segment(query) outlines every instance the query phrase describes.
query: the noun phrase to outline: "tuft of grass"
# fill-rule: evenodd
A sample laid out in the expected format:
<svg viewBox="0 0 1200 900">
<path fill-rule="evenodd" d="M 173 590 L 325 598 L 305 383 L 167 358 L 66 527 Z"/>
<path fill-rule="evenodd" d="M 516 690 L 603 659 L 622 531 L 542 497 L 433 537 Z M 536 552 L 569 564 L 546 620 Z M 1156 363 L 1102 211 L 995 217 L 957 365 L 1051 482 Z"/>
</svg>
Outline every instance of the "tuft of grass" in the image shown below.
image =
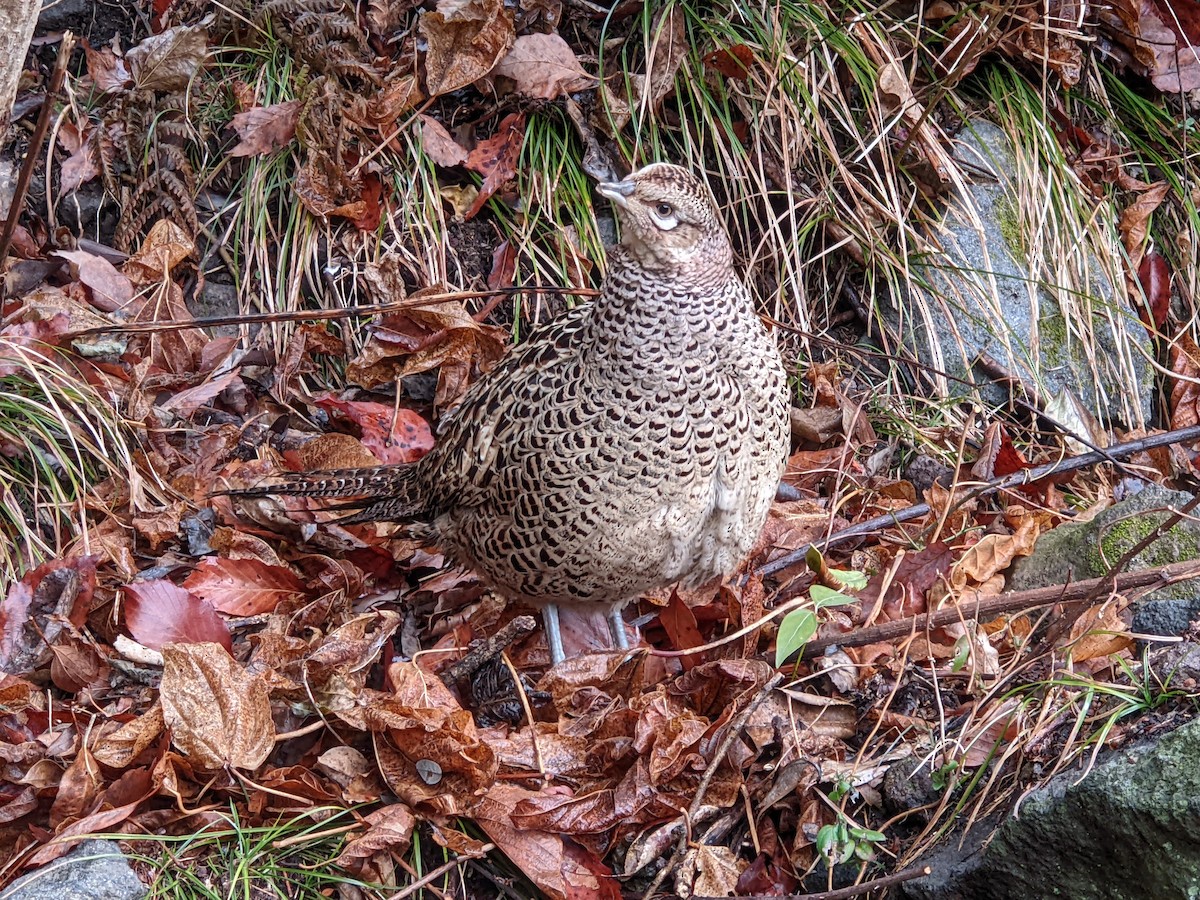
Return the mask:
<svg viewBox="0 0 1200 900">
<path fill-rule="evenodd" d="M 83 375 L 52 350 L 22 346 L 0 336 L 0 358 L 18 371 L 0 378 L 0 596 L 25 571 L 50 558 L 62 555 L 85 536 L 89 525 L 87 509 L 103 507 L 94 490 L 97 483 L 113 476 L 132 489 L 154 486 L 138 476 L 135 441 L 115 411 L 113 401 L 87 383 Z"/>
</svg>

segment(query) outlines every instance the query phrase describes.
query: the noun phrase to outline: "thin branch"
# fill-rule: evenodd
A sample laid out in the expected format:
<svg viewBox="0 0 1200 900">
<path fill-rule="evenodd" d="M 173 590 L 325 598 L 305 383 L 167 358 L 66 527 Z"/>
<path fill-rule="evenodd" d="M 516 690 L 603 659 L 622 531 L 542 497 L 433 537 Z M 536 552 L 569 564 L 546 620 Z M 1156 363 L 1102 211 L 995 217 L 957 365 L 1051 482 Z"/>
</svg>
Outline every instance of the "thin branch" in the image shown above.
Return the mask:
<svg viewBox="0 0 1200 900">
<path fill-rule="evenodd" d="M 1068 472 L 1110 460 L 1126 458 L 1142 451 L 1200 438 L 1200 425 L 1166 432 L 1113 446 L 1104 450 L 1084 454 L 1013 473 L 987 482 L 968 494 L 960 504 L 978 498 L 1030 484 L 1052 475 Z M 931 512 L 929 505 L 922 503 L 863 522 L 801 547 L 758 568 L 755 573 L 765 577 L 775 574 L 803 559 L 812 546 L 826 548 L 853 538 L 869 534 L 925 516 Z"/>
<path fill-rule="evenodd" d="M 1107 594 L 1111 591 L 1122 592 L 1140 588 L 1161 586 L 1200 577 L 1200 559 L 1173 563 L 1112 577 L 1106 576 L 1065 584 L 1007 593 L 973 602 L 965 600 L 952 607 L 838 635 L 823 637 L 810 641 L 803 649 L 803 658 L 815 657 L 829 647 L 859 646 L 905 637 L 966 619 L 987 620 L 1006 613 L 1062 602 L 1078 601 Z M 794 653 L 784 665 L 794 662 L 797 657 Z"/>
</svg>

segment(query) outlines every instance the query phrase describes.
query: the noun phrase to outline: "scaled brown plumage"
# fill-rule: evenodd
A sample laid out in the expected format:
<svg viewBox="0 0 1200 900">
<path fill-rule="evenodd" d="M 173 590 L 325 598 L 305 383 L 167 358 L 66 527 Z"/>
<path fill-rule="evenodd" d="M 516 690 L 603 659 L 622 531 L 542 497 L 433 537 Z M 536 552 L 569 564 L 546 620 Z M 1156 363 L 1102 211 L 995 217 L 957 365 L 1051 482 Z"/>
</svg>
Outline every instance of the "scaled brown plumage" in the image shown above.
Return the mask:
<svg viewBox="0 0 1200 900">
<path fill-rule="evenodd" d="M 428 523 L 427 537 L 453 559 L 475 571 L 494 591 L 544 607 L 553 659 L 562 659 L 555 604 L 602 605 L 615 612 L 642 592 L 680 582 L 690 587 L 732 572 L 757 540 L 783 470 L 788 448 L 788 398 L 784 369 L 775 343 L 759 319 L 733 266 L 730 243 L 708 191 L 691 173 L 673 165 L 653 164 L 598 190 L 615 204 L 622 231 L 622 243 L 611 251 L 601 295 L 536 331 L 466 393 L 460 406 L 443 421 L 438 446 L 415 464 L 320 473 L 296 473 L 280 484 L 233 493 L 244 495 L 291 494 L 351 499 L 359 510 L 341 522 L 406 520 Z M 623 647 L 624 627 L 615 632 Z"/>
</svg>

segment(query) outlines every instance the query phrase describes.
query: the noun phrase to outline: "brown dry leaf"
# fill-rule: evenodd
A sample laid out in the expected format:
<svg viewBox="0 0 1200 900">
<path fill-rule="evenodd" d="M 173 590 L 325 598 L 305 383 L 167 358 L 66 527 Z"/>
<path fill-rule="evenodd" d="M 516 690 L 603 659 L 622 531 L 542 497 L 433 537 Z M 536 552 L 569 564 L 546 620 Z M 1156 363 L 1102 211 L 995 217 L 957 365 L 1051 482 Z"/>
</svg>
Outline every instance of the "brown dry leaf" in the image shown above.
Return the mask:
<svg viewBox="0 0 1200 900">
<path fill-rule="evenodd" d="M 1017 557 L 1029 556 L 1032 552 L 1043 524 L 1040 517 L 1030 515 L 1021 518 L 1021 525 L 1013 535 L 987 534 L 967 550 L 951 570 L 950 584 L 957 591 L 961 591 L 970 584 L 980 585 L 1007 569 Z"/>
<path fill-rule="evenodd" d="M 468 152 L 458 144 L 442 124 L 430 116 L 420 115 L 422 142 L 422 149 L 437 165 L 449 168 L 465 164 L 468 158 Z"/>
<path fill-rule="evenodd" d="M 366 447 L 362 441 L 350 435 L 336 432 L 330 432 L 319 435 L 293 452 L 297 471 L 317 471 L 350 468 L 364 468 L 378 466 L 381 460 Z M 289 462 L 293 461 L 293 455 L 287 455 Z"/>
<path fill-rule="evenodd" d="M 1002 753 L 1005 745 L 1017 738 L 1023 729 L 1024 715 L 1019 698 L 1012 698 L 987 706 L 977 721 L 975 731 L 965 738 L 963 743 L 967 746 L 961 760 L 963 767 L 970 769 L 977 768 L 992 759 L 994 754 Z"/>
<path fill-rule="evenodd" d="M 68 634 L 58 643 L 51 646 L 51 679 L 58 688 L 70 694 L 108 679 L 109 667 L 94 645 Z"/>
<path fill-rule="evenodd" d="M 161 704 L 157 700 L 151 708 L 141 715 L 106 733 L 102 732 L 92 745 L 92 752 L 97 761 L 112 768 L 121 769 L 128 767 L 163 732 L 165 725 Z"/>
<path fill-rule="evenodd" d="M 381 853 L 385 854 L 393 852 L 404 854 L 409 847 L 416 822 L 413 812 L 402 803 L 393 803 L 368 815 L 364 821 L 368 828 L 366 832 L 348 841 L 335 861 L 336 865 L 352 868 L 360 860 Z"/>
<path fill-rule="evenodd" d="M 101 94 L 122 92 L 133 84 L 125 59 L 108 47 L 93 49 L 85 37 L 82 42 L 87 64 L 87 70 L 93 84 Z"/>
<path fill-rule="evenodd" d="M 1096 8 L 1097 19 L 1103 30 L 1112 40 L 1109 50 L 1135 72 L 1150 77 L 1155 88 L 1166 93 L 1186 93 L 1200 89 L 1200 61 L 1194 49 L 1200 45 L 1200 5 L 1194 0 L 1115 0 Z"/>
<path fill-rule="evenodd" d="M 388 741 L 377 741 L 376 748 L 381 772 L 390 789 L 413 809 L 440 815 L 460 815 L 472 809 L 495 780 L 498 766 L 493 749 L 481 737 L 470 713 L 462 708 L 440 679 L 424 672 L 413 662 L 399 662 L 387 667 L 388 678 L 393 687 L 392 695 L 370 693 L 373 699 L 363 704 L 366 724 L 370 731 L 385 731 Z"/>
<path fill-rule="evenodd" d="M 597 80 L 583 71 L 578 59 L 565 40 L 556 33 L 532 33 L 518 37 L 509 52 L 494 69 L 494 74 L 513 80 L 517 92 L 536 98 L 551 100 L 563 95 L 593 87 Z"/>
<path fill-rule="evenodd" d="M 422 13 L 417 26 L 429 45 L 425 56 L 426 88 L 430 96 L 445 94 L 467 86 L 489 73 L 513 45 L 515 38 L 513 14 L 502 0 L 439 0 L 436 11 Z"/>
<path fill-rule="evenodd" d="M 231 123 L 241 140 L 229 153 L 230 157 L 257 156 L 272 152 L 290 143 L 294 139 L 303 104 L 302 100 L 291 100 L 265 107 L 255 107 L 235 115 Z"/>
<path fill-rule="evenodd" d="M 565 844 L 559 835 L 525 827 L 514 822 L 513 816 L 517 806 L 526 802 L 544 799 L 545 793 L 536 793 L 514 784 L 499 782 L 493 785 L 474 811 L 472 817 L 502 852 L 542 891 L 553 900 L 588 897 L 594 900 L 618 900 L 621 896 L 618 883 L 605 866 L 581 848 Z"/>
<path fill-rule="evenodd" d="M 152 649 L 160 650 L 170 643 L 199 642 L 216 642 L 227 649 L 232 647 L 232 639 L 224 621 L 211 605 L 165 579 L 154 579 L 126 584 L 121 588 L 125 598 L 125 619 L 131 635 L 140 643 Z"/>
<path fill-rule="evenodd" d="M 400 377 L 440 367 L 436 403 L 440 407 L 448 406 L 460 397 L 476 374 L 490 369 L 507 351 L 507 336 L 503 329 L 477 323 L 460 302 L 437 303 L 416 307 L 385 317 L 374 326 L 364 351 L 347 367 L 347 378 L 369 389 Z M 364 443 L 378 455 L 378 451 L 367 438 L 364 431 Z"/>
<path fill-rule="evenodd" d="M 685 855 L 675 876 L 675 888 L 677 896 L 687 898 L 695 896 L 722 897 L 735 895 L 739 878 L 748 864 L 729 847 L 708 845 L 700 845 L 689 850 Z"/>
<path fill-rule="evenodd" d="M 95 307 L 106 312 L 111 312 L 125 309 L 134 296 L 134 288 L 129 278 L 117 270 L 107 259 L 82 251 L 57 251 L 56 255 L 69 261 L 72 265 L 75 276 L 88 288 L 91 302 Z"/>
<path fill-rule="evenodd" d="M 156 221 L 138 249 L 123 265 L 123 272 L 137 285 L 141 286 L 164 283 L 178 265 L 195 254 L 195 243 L 181 227 L 165 217 Z"/>
<path fill-rule="evenodd" d="M 96 137 L 99 131 L 90 128 L 82 134 L 74 123 L 64 122 L 59 131 L 58 142 L 70 155 L 60 166 L 60 191 L 65 196 L 98 175 L 100 171 L 97 161 Z"/>
<path fill-rule="evenodd" d="M 488 199 L 506 183 L 515 177 L 517 165 L 524 140 L 526 120 L 523 113 L 511 113 L 500 122 L 494 135 L 490 138 L 479 142 L 469 155 L 466 164 L 468 168 L 484 176 L 484 181 L 474 202 L 463 218 L 470 220 L 479 212 Z"/>
<path fill-rule="evenodd" d="M 154 91 L 185 91 L 205 60 L 207 47 L 207 32 L 201 27 L 176 26 L 150 36 L 128 51 L 125 58 L 134 82 L 139 89 Z"/>
<path fill-rule="evenodd" d="M 1120 217 L 1119 228 L 1123 244 L 1129 256 L 1131 269 L 1135 270 L 1140 266 L 1146 247 L 1150 216 L 1163 202 L 1169 190 L 1169 186 L 1165 181 L 1153 184 L 1146 190 L 1140 192 L 1134 202 L 1123 210 Z"/>
<path fill-rule="evenodd" d="M 186 504 L 182 500 L 177 502 L 158 509 L 147 515 L 136 516 L 133 520 L 133 526 L 136 532 L 149 541 L 151 550 L 155 552 L 164 544 L 180 537 L 180 523 L 187 510 Z"/>
<path fill-rule="evenodd" d="M 163 648 L 164 667 L 160 690 L 164 720 L 172 735 L 172 743 L 194 764 L 209 771 L 230 767 L 253 770 L 264 762 L 274 747 L 275 733 L 266 683 L 261 676 L 248 673 L 238 665 L 224 648 L 216 643 L 170 644 Z"/>
<path fill-rule="evenodd" d="M 1129 603 L 1122 598 L 1116 601 L 1086 608 L 1072 626 L 1070 634 L 1071 659 L 1077 663 L 1106 657 L 1132 649 L 1135 644 L 1120 613 Z"/>
<path fill-rule="evenodd" d="M 1169 403 L 1170 409 L 1170 428 L 1175 429 L 1187 427 L 1200 423 L 1200 349 L 1186 331 L 1172 342 L 1169 351 L 1171 370 L 1173 376 Z"/>
<path fill-rule="evenodd" d="M 183 583 L 183 588 L 220 611 L 234 616 L 247 617 L 273 611 L 282 601 L 307 595 L 306 586 L 294 572 L 286 567 L 268 564 L 252 558 L 232 559 L 217 557 L 205 557 Z"/>
</svg>

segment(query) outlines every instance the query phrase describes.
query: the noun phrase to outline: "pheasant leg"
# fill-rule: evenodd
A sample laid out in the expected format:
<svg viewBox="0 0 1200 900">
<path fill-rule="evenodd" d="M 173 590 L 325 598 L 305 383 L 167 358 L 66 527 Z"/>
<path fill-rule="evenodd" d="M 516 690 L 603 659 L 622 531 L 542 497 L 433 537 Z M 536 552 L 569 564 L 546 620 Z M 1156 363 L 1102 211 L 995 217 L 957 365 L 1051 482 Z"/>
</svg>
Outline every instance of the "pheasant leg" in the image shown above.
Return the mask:
<svg viewBox="0 0 1200 900">
<path fill-rule="evenodd" d="M 629 650 L 629 645 L 625 623 L 622 614 L 622 608 L 619 606 L 612 606 L 609 611 L 608 618 L 610 630 L 616 647 L 621 650 Z"/>
<path fill-rule="evenodd" d="M 542 616 L 551 658 L 552 666 L 562 662 L 566 658 L 563 646 L 559 623 L 559 615 L 557 607 L 553 604 L 547 604 L 542 607 Z"/>
</svg>

